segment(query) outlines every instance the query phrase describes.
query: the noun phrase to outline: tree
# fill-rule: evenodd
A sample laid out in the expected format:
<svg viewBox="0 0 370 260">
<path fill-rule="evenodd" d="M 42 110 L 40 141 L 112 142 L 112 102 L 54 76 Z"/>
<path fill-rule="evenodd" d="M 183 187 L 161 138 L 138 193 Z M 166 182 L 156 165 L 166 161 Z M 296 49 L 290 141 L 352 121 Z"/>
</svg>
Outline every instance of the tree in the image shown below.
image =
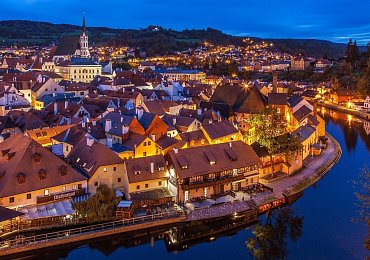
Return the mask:
<svg viewBox="0 0 370 260">
<path fill-rule="evenodd" d="M 247 121 L 251 126 L 255 128 L 256 136 L 258 143 L 266 148 L 269 154 L 270 158 L 271 166 L 271 171 L 273 175 L 273 161 L 272 156 L 278 154 L 284 154 L 286 162 L 290 160 L 290 156 L 295 152 L 301 149 L 301 144 L 299 139 L 287 133 L 286 128 L 286 119 L 283 114 L 277 113 L 277 109 L 270 108 L 265 110 L 260 114 L 252 115 Z"/>
<path fill-rule="evenodd" d="M 114 190 L 110 188 L 106 185 L 99 185 L 95 194 L 86 200 L 81 202 L 73 203 L 72 207 L 77 213 L 83 217 L 87 218 L 88 221 L 99 221 L 107 219 L 114 217 L 117 206 L 121 199 L 116 197 Z"/>
<path fill-rule="evenodd" d="M 370 247 L 370 170 L 366 165 L 359 173 L 358 178 L 354 181 L 353 182 L 355 186 L 356 190 L 355 194 L 357 199 L 356 207 L 358 208 L 359 218 L 356 220 L 364 222 L 367 227 L 368 231 L 366 236 L 365 237 L 365 241 L 364 245 L 369 251 Z"/>
<path fill-rule="evenodd" d="M 359 50 L 357 46 L 357 42 L 352 42 L 352 39 L 350 39 L 347 45 L 346 52 L 346 61 L 350 63 L 354 69 L 355 67 L 356 69 L 356 64 L 358 60 L 359 56 Z"/>
<path fill-rule="evenodd" d="M 252 231 L 254 237 L 248 238 L 246 242 L 246 246 L 251 256 L 257 259 L 285 259 L 287 256 L 287 239 L 290 238 L 293 242 L 297 241 L 302 234 L 303 224 L 303 217 L 296 216 L 293 210 L 289 208 L 282 208 L 268 215 L 265 225 L 259 224 Z"/>
<path fill-rule="evenodd" d="M 361 77 L 356 86 L 356 91 L 360 97 L 365 98 L 370 92 L 370 81 L 368 77 L 366 76 L 362 76 L 364 77 Z"/>
</svg>

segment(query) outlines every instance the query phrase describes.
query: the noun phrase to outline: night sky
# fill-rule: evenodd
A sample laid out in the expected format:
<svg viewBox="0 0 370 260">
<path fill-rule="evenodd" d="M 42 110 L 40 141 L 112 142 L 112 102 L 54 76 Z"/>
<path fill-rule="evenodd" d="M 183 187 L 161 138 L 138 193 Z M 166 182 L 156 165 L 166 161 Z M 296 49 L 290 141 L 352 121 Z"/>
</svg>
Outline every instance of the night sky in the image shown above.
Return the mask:
<svg viewBox="0 0 370 260">
<path fill-rule="evenodd" d="M 279 0 L 232 0 L 228 1 L 214 0 L 124 0 L 113 1 L 79 0 L 0 0 L 0 20 L 12 20 L 16 19 L 45 21 L 57 23 L 81 24 L 82 13 L 86 12 L 87 26 L 103 26 L 117 28 L 144 28 L 150 25 L 159 25 L 166 28 L 179 29 L 205 28 L 212 27 L 234 35 L 270 38 L 304 38 L 325 39 L 337 42 L 347 42 L 349 38 L 355 39 L 359 44 L 365 44 L 370 41 L 370 0 Z"/>
</svg>

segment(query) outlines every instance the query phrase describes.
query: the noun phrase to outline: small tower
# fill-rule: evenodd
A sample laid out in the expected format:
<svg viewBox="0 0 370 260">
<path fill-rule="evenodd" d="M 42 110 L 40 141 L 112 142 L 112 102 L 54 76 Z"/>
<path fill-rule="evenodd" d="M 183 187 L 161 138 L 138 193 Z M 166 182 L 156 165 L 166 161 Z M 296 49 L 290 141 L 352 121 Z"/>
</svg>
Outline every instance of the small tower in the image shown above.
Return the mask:
<svg viewBox="0 0 370 260">
<path fill-rule="evenodd" d="M 275 70 L 272 74 L 273 76 L 272 88 L 273 87 L 272 93 L 277 93 L 277 92 L 278 76 L 276 71 Z"/>
<path fill-rule="evenodd" d="M 83 58 L 89 58 L 90 56 L 88 44 L 88 36 L 86 31 L 86 27 L 85 16 L 83 16 L 83 20 L 82 29 L 80 37 L 80 43 L 81 51 L 80 56 Z"/>
</svg>

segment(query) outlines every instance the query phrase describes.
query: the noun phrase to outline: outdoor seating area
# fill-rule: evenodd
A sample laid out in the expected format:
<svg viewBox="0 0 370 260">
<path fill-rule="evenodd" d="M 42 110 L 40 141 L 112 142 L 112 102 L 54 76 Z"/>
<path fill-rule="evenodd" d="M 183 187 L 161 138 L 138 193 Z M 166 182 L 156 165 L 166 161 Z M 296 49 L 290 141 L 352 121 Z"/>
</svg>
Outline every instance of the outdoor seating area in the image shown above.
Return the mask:
<svg viewBox="0 0 370 260">
<path fill-rule="evenodd" d="M 208 207 L 195 210 L 191 212 L 188 216 L 188 220 L 197 220 L 214 218 L 226 216 L 231 215 L 250 210 L 252 209 L 246 201 L 233 201 L 235 202 L 230 202 L 219 204 L 215 204 Z"/>
</svg>

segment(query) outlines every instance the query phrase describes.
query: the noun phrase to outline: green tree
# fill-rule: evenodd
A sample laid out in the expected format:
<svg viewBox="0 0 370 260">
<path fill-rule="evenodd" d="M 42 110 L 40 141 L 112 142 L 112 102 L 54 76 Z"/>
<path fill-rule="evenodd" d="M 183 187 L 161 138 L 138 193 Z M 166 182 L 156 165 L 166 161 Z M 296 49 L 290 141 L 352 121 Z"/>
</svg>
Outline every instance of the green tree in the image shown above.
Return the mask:
<svg viewBox="0 0 370 260">
<path fill-rule="evenodd" d="M 72 207 L 78 214 L 85 218 L 89 221 L 99 221 L 103 220 L 110 219 L 115 216 L 115 213 L 117 206 L 121 199 L 116 197 L 114 190 L 110 188 L 106 185 L 99 185 L 95 194 L 90 197 L 85 201 L 73 203 Z"/>
<path fill-rule="evenodd" d="M 347 45 L 346 52 L 346 61 L 350 63 L 354 69 L 355 67 L 356 69 L 357 62 L 359 58 L 359 50 L 357 46 L 357 42 L 356 41 L 352 42 L 352 39 L 350 39 Z"/>
<path fill-rule="evenodd" d="M 360 97 L 365 98 L 370 92 L 370 81 L 368 77 L 366 76 L 362 76 L 364 77 L 361 77 L 356 86 L 356 89 L 357 93 Z"/>
<path fill-rule="evenodd" d="M 282 208 L 268 215 L 265 225 L 259 224 L 255 226 L 252 232 L 253 236 L 247 239 L 246 246 L 251 256 L 257 259 L 285 259 L 288 253 L 287 246 L 287 240 L 288 238 L 295 242 L 301 237 L 303 228 L 303 217 L 299 216 L 296 216 L 293 210 L 289 208 Z"/>
</svg>

